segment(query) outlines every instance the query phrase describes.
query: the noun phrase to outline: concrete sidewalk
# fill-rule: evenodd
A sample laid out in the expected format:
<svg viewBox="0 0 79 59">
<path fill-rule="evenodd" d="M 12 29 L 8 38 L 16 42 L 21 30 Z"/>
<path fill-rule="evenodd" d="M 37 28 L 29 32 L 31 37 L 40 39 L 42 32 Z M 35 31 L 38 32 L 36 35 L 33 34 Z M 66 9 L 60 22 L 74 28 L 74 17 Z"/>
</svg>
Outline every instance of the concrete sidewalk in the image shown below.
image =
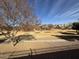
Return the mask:
<svg viewBox="0 0 79 59">
<path fill-rule="evenodd" d="M 16 57 L 27 56 L 30 54 L 34 55 L 39 54 L 47 53 L 60 51 L 67 50 L 75 49 L 79 49 L 79 41 L 68 41 L 60 39 L 55 39 L 57 40 L 46 40 L 48 41 L 44 40 L 33 40 L 25 41 L 23 40 L 19 42 L 16 46 L 13 46 L 12 43 L 6 44 L 0 44 L 0 59 L 4 59 Z"/>
</svg>

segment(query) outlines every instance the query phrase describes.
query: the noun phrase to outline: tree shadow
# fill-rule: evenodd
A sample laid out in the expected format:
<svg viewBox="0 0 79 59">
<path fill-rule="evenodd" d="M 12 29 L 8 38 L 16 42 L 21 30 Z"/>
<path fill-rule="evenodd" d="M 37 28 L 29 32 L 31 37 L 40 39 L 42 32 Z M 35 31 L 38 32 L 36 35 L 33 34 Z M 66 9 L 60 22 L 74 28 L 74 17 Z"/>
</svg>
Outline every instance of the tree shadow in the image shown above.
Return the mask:
<svg viewBox="0 0 79 59">
<path fill-rule="evenodd" d="M 79 40 L 79 36 L 74 36 L 62 35 L 57 35 L 55 36 L 61 38 L 59 39 L 64 39 L 68 41 L 72 41 Z"/>
<path fill-rule="evenodd" d="M 75 33 L 65 32 L 59 32 L 59 33 L 67 35 L 75 35 Z"/>
<path fill-rule="evenodd" d="M 14 47 L 19 41 L 24 40 L 32 40 L 32 39 L 36 40 L 36 38 L 32 35 L 21 35 L 14 37 L 13 41 L 14 43 Z M 3 43 L 10 43 L 12 41 L 7 41 L 7 39 L 5 38 L 0 38 L 0 44 Z"/>
<path fill-rule="evenodd" d="M 30 40 L 35 39 L 36 41 L 36 38 L 32 35 L 18 35 L 20 36 L 16 36 L 15 39 L 24 40 Z"/>
<path fill-rule="evenodd" d="M 32 39 L 36 40 L 36 38 L 32 35 L 20 35 L 15 37 L 15 41 L 14 46 L 22 40 L 32 40 Z"/>
<path fill-rule="evenodd" d="M 68 41 L 72 41 L 79 40 L 79 35 L 75 34 L 75 33 L 63 32 L 58 32 L 64 35 L 51 35 L 57 37 L 60 39 L 63 39 Z"/>
<path fill-rule="evenodd" d="M 6 41 L 5 37 L 4 39 L 0 38 L 0 44 L 5 42 Z"/>
</svg>

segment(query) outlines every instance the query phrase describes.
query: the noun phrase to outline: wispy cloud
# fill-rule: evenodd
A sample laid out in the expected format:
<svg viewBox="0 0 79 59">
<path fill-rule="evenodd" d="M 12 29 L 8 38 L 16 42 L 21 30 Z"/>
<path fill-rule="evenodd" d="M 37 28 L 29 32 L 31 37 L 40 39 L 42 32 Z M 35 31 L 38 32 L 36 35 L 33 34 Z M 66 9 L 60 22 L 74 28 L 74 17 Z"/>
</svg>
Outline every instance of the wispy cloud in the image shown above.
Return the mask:
<svg viewBox="0 0 79 59">
<path fill-rule="evenodd" d="M 37 16 L 38 14 L 39 18 L 40 16 L 44 24 L 44 22 L 45 22 L 52 23 L 50 22 L 54 23 L 57 22 L 55 23 L 59 23 L 61 20 L 61 24 L 62 23 L 70 21 L 68 22 L 76 21 L 74 20 L 79 18 L 79 0 L 35 0 L 35 3 L 33 7 L 35 7 L 35 12 Z M 66 21 L 67 18 L 68 21 Z M 30 0 L 32 1 L 34 0 Z M 60 21 L 59 22 L 59 20 L 60 20 Z"/>
</svg>

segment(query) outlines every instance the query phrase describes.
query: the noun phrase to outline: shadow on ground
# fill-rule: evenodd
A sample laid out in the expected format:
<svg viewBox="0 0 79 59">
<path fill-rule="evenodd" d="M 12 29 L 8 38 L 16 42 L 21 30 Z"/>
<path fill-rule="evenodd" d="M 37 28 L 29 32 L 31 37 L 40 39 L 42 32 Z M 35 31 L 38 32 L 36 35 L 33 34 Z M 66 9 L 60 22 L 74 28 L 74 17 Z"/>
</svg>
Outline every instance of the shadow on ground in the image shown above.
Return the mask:
<svg viewBox="0 0 79 59">
<path fill-rule="evenodd" d="M 0 38 L 0 44 L 5 42 L 7 39 L 3 38 L 4 39 Z"/>
<path fill-rule="evenodd" d="M 79 50 L 77 49 L 75 50 L 71 50 L 58 52 L 54 52 L 43 54 L 38 55 L 26 56 L 15 58 L 11 58 L 14 59 L 79 59 Z"/>
<path fill-rule="evenodd" d="M 75 35 L 75 33 L 67 32 L 59 32 L 59 33 L 67 35 Z"/>
<path fill-rule="evenodd" d="M 16 43 L 17 43 L 22 40 L 32 40 L 32 39 L 36 40 L 36 38 L 32 35 L 21 35 L 17 36 L 13 39 L 15 39 L 14 42 L 16 41 Z M 0 44 L 3 43 L 10 43 L 12 41 L 7 41 L 7 39 L 5 37 L 4 39 L 0 39 Z"/>
<path fill-rule="evenodd" d="M 67 41 L 72 41 L 79 40 L 79 35 L 78 35 L 74 33 L 68 32 L 58 32 L 64 35 L 51 35 L 57 37 L 60 39 L 69 40 Z"/>
<path fill-rule="evenodd" d="M 35 39 L 36 40 L 34 36 L 32 35 L 20 35 L 16 37 L 15 38 L 15 39 L 24 40 L 30 40 Z"/>
<path fill-rule="evenodd" d="M 14 46 L 22 40 L 32 40 L 32 39 L 36 40 L 36 38 L 32 35 L 20 35 L 15 37 L 15 41 L 13 45 L 14 45 Z"/>
</svg>

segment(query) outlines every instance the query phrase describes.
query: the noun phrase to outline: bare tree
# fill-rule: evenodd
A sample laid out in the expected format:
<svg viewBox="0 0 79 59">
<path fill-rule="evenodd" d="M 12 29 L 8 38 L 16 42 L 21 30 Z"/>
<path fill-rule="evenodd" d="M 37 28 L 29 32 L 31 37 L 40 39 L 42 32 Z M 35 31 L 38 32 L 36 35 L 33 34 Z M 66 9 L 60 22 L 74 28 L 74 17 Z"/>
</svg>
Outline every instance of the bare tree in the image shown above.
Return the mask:
<svg viewBox="0 0 79 59">
<path fill-rule="evenodd" d="M 27 0 L 0 0 L 0 10 L 2 10 L 2 15 L 1 16 L 4 21 L 3 21 L 5 25 L 4 27 L 2 25 L 0 28 L 1 28 L 1 32 L 3 32 L 4 28 L 5 29 L 9 35 L 9 39 L 12 41 L 17 41 L 15 38 L 16 33 L 20 30 L 19 29 L 23 28 L 25 24 L 26 26 L 27 24 L 26 29 L 27 27 L 27 26 L 36 24 L 37 26 L 36 22 L 37 24 L 37 19 L 33 19 L 33 16 L 32 11 L 29 6 Z M 0 24 L 3 25 L 3 23 Z M 1 20 L 1 19 L 0 18 L 0 20 Z"/>
</svg>

